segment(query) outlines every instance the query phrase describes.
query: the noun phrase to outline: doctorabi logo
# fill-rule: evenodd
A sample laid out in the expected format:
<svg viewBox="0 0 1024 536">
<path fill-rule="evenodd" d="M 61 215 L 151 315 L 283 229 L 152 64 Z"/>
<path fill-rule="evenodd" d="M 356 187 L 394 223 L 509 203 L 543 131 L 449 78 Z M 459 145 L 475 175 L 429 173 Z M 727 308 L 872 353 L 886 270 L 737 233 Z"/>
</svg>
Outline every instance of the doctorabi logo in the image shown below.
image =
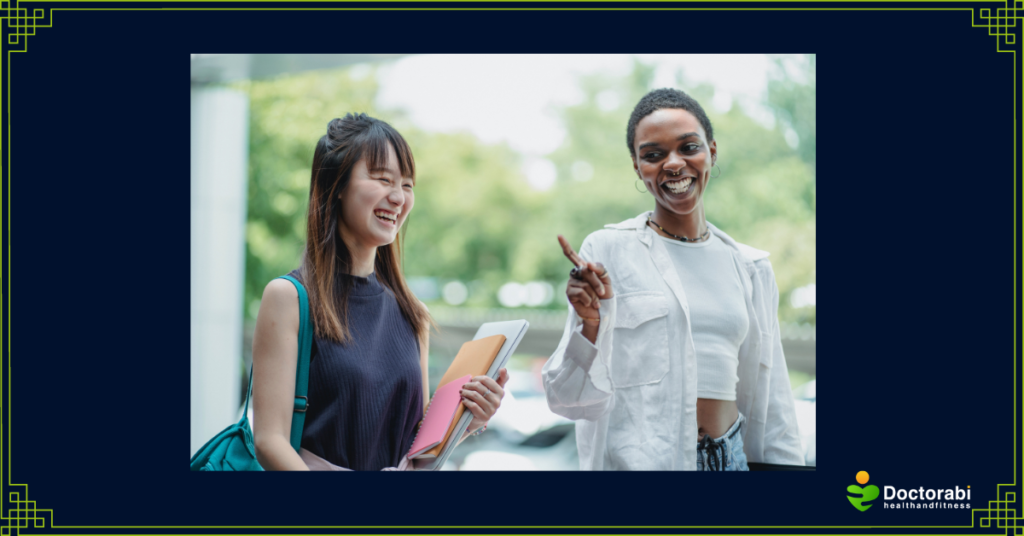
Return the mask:
<svg viewBox="0 0 1024 536">
<path fill-rule="evenodd" d="M 879 486 L 873 485 L 867 485 L 870 477 L 866 471 L 861 471 L 856 474 L 856 481 L 861 485 L 851 485 L 847 487 L 849 501 L 857 509 L 863 512 L 871 508 L 875 504 L 868 504 L 878 499 L 884 509 L 905 510 L 952 509 L 971 509 L 971 485 L 963 489 L 958 485 L 927 489 L 923 486 L 905 488 L 888 485 L 882 486 L 884 492 L 880 494 Z"/>
<path fill-rule="evenodd" d="M 874 485 L 869 485 L 862 487 L 858 485 L 850 485 L 847 489 L 848 493 L 856 495 L 848 495 L 848 499 L 853 506 L 862 512 L 867 510 L 873 505 L 869 504 L 864 504 L 872 501 L 878 497 L 880 492 L 878 487 Z M 867 484 L 869 480 L 869 474 L 865 471 L 859 471 L 856 475 L 856 481 L 861 485 Z"/>
</svg>

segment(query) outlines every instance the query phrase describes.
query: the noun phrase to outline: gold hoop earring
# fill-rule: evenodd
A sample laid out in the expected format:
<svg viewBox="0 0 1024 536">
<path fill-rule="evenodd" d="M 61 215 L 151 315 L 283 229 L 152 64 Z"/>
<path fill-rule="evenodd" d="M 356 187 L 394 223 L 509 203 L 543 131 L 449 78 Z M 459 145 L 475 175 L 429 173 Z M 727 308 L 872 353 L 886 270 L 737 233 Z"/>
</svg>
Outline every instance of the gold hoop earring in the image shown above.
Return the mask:
<svg viewBox="0 0 1024 536">
<path fill-rule="evenodd" d="M 639 179 L 636 179 L 634 184 L 635 188 L 640 193 L 646 193 L 646 189 L 640 189 L 637 185 L 637 183 L 641 182 L 641 179 L 637 178 Z"/>
</svg>

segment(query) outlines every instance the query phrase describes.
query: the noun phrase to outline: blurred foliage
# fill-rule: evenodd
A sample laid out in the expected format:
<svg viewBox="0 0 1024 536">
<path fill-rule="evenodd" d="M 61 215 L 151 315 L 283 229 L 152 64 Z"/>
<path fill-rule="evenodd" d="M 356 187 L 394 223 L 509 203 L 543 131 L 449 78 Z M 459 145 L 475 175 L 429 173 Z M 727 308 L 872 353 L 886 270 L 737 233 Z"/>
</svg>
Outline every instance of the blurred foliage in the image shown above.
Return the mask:
<svg viewBox="0 0 1024 536">
<path fill-rule="evenodd" d="M 403 134 L 413 148 L 417 163 L 417 181 L 415 205 L 405 226 L 405 268 L 407 276 L 431 276 L 443 281 L 456 279 L 469 283 L 470 295 L 467 305 L 494 306 L 496 289 L 511 279 L 521 281 L 536 277 L 530 270 L 534 263 L 522 261 L 530 255 L 523 248 L 530 243 L 526 229 L 544 214 L 546 196 L 530 189 L 520 171 L 519 156 L 503 145 L 484 146 L 470 134 L 429 134 L 413 129 L 402 129 Z"/>
<path fill-rule="evenodd" d="M 302 75 L 248 83 L 243 86 L 250 98 L 250 133 L 246 255 L 245 312 L 248 319 L 255 319 L 264 286 L 272 279 L 287 273 L 299 265 L 304 244 L 312 158 L 316 142 L 323 135 L 330 120 L 349 111 L 364 111 L 373 115 L 373 101 L 378 89 L 374 76 L 352 77 L 350 70 L 310 72 Z"/>
<path fill-rule="evenodd" d="M 676 84 L 703 104 L 715 130 L 721 175 L 710 183 L 705 199 L 706 218 L 740 242 L 769 251 L 780 290 L 780 316 L 781 320 L 815 323 L 815 307 L 792 308 L 787 296 L 796 288 L 815 282 L 814 78 L 812 57 L 800 61 L 792 57 L 776 58 L 766 97 L 777 119 L 773 128 L 758 123 L 737 102 L 724 114 L 710 106 L 715 94 L 712 86 L 688 84 L 684 73 L 678 73 Z M 581 79 L 581 88 L 586 96 L 584 102 L 563 111 L 568 133 L 567 141 L 549 157 L 558 166 L 560 182 L 551 190 L 553 210 L 547 220 L 577 247 L 588 234 L 608 223 L 621 221 L 655 207 L 651 195 L 636 189 L 636 177 L 626 144 L 625 127 L 633 106 L 651 87 L 655 69 L 637 62 L 630 77 L 617 79 L 598 76 Z M 546 258 L 545 275 L 552 278 L 563 271 L 565 263 L 556 247 Z M 786 141 L 786 129 L 796 131 L 796 149 Z M 621 102 L 615 109 L 601 109 L 600 102 Z M 793 80 L 805 79 L 804 85 Z"/>
<path fill-rule="evenodd" d="M 768 86 L 768 104 L 774 108 L 777 118 L 794 131 L 800 142 L 798 150 L 802 159 L 812 165 L 815 163 L 816 143 L 816 55 L 793 57 L 780 57 L 775 59 L 775 70 Z"/>
<path fill-rule="evenodd" d="M 373 69 L 319 71 L 246 84 L 251 106 L 250 173 L 246 260 L 246 317 L 254 318 L 266 282 L 298 266 L 302 249 L 313 148 L 332 118 L 361 110 L 391 123 L 408 139 L 418 165 L 415 205 L 404 228 L 405 271 L 408 277 L 433 277 L 441 284 L 456 279 L 467 283 L 471 294 L 465 306 L 497 307 L 497 288 L 509 281 L 545 280 L 563 289 L 568 266 L 555 239 L 563 233 L 577 249 L 588 233 L 653 208 L 653 198 L 634 189 L 634 173 L 625 140 L 625 126 L 633 106 L 652 86 L 654 67 L 637 62 L 626 77 L 592 76 L 579 79 L 584 100 L 561 111 L 568 137 L 549 157 L 559 174 L 552 188 L 542 193 L 531 188 L 521 170 L 521 156 L 503 144 L 484 144 L 468 133 L 429 133 L 413 127 L 400 111 L 374 109 L 377 81 Z M 780 319 L 815 323 L 814 307 L 794 309 L 787 298 L 794 289 L 815 282 L 814 57 L 776 57 L 765 102 L 774 115 L 774 127 L 759 123 L 737 103 L 724 113 L 713 109 L 714 87 L 688 84 L 684 73 L 677 74 L 677 86 L 704 103 L 716 132 L 722 175 L 712 181 L 705 200 L 707 218 L 741 242 L 770 252 L 780 290 Z M 556 298 L 549 308 L 564 308 L 563 300 Z"/>
</svg>

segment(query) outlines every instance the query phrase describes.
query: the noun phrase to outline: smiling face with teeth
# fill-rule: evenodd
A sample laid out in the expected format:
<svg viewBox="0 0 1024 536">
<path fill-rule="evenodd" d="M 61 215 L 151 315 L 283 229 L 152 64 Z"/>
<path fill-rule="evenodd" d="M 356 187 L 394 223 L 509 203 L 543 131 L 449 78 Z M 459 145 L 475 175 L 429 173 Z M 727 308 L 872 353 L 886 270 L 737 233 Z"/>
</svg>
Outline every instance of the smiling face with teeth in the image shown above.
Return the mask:
<svg viewBox="0 0 1024 536">
<path fill-rule="evenodd" d="M 395 149 L 389 145 L 387 164 L 380 169 L 369 169 L 366 157 L 360 159 L 353 167 L 349 183 L 339 195 L 342 209 L 338 228 L 343 240 L 354 256 L 392 243 L 414 204 L 413 177 L 402 177 Z"/>
<path fill-rule="evenodd" d="M 673 108 L 656 109 L 637 123 L 634 141 L 635 155 L 633 159 L 634 169 L 656 201 L 654 220 L 670 232 L 684 236 L 696 237 L 705 229 L 702 198 L 710 178 L 710 173 L 717 154 L 717 146 L 714 140 L 707 141 L 705 131 L 696 117 L 687 110 Z"/>
</svg>

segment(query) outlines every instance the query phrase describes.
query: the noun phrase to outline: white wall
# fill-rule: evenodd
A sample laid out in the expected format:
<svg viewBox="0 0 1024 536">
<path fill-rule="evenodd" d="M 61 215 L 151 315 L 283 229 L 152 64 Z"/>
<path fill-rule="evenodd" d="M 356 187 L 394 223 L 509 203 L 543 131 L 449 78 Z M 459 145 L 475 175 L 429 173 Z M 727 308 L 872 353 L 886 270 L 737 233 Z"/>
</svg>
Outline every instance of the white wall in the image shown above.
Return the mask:
<svg viewBox="0 0 1024 536">
<path fill-rule="evenodd" d="M 242 331 L 248 135 L 248 99 L 246 95 L 229 89 L 193 85 L 191 92 L 191 331 L 191 418 L 190 445 L 192 454 L 215 434 L 238 418 L 243 335 Z"/>
</svg>

